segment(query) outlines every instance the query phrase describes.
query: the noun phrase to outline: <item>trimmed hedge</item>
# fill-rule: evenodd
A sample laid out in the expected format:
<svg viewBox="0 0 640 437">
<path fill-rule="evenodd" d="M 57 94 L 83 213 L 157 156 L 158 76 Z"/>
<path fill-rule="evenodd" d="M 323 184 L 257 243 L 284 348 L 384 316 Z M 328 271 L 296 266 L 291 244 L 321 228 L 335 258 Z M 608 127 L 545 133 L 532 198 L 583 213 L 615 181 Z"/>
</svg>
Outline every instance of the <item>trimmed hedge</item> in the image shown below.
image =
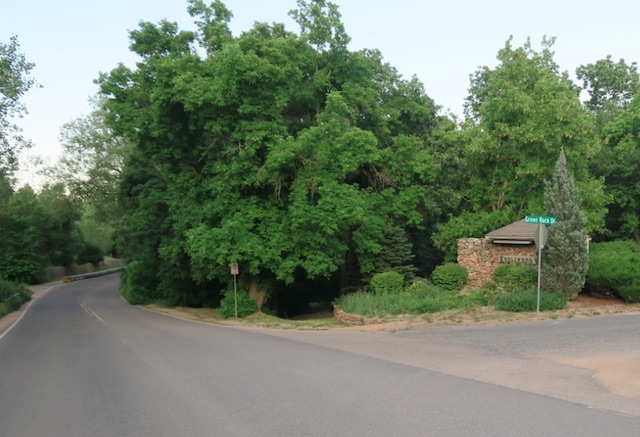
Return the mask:
<svg viewBox="0 0 640 437">
<path fill-rule="evenodd" d="M 589 260 L 589 269 L 587 275 L 585 287 L 589 292 L 603 294 L 614 293 L 627 302 L 640 302 L 640 245 L 631 241 L 614 241 L 612 242 L 592 243 L 590 247 Z"/>
<path fill-rule="evenodd" d="M 256 302 L 244 291 L 237 291 L 237 303 L 238 317 L 241 318 L 252 314 L 258 310 Z M 226 319 L 227 318 L 235 317 L 235 294 L 233 290 L 227 290 L 224 294 L 224 296 L 220 303 L 220 307 L 219 310 L 222 317 Z"/>
<path fill-rule="evenodd" d="M 534 266 L 526 264 L 502 264 L 496 268 L 493 274 L 493 280 L 498 287 L 505 289 L 527 288 L 536 286 L 537 282 L 537 270 Z"/>
<path fill-rule="evenodd" d="M 465 266 L 455 263 L 446 263 L 435 268 L 431 275 L 431 279 L 434 284 L 446 290 L 459 291 L 463 288 L 468 279 L 468 272 Z"/>
<path fill-rule="evenodd" d="M 400 273 L 392 271 L 376 274 L 371 279 L 370 285 L 373 292 L 378 295 L 396 295 L 401 294 L 404 290 L 403 286 L 404 278 Z"/>
</svg>

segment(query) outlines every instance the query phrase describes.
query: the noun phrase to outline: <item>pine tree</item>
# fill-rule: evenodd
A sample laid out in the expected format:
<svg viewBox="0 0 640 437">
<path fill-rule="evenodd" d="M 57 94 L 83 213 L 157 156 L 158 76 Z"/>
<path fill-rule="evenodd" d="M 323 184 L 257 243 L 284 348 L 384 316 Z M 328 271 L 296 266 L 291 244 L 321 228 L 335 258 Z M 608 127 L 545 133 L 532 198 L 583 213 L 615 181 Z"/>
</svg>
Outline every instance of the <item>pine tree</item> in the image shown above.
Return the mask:
<svg viewBox="0 0 640 437">
<path fill-rule="evenodd" d="M 415 277 L 417 269 L 412 262 L 414 257 L 412 249 L 412 244 L 408 240 L 406 232 L 401 228 L 397 226 L 391 225 L 386 230 L 384 234 L 383 241 L 381 242 L 382 248 L 374 263 L 375 269 L 373 273 L 381 273 L 393 271 L 402 275 L 405 283 L 409 283 Z"/>
<path fill-rule="evenodd" d="M 556 217 L 556 224 L 549 227 L 548 240 L 543 252 L 542 263 L 542 287 L 546 290 L 562 294 L 570 298 L 575 298 L 584 285 L 588 267 L 588 254 L 586 220 L 579 207 L 580 199 L 573 177 L 568 174 L 565 154 L 563 149 L 556 163 L 554 176 L 551 181 L 545 181 L 544 203 L 547 214 Z"/>
</svg>

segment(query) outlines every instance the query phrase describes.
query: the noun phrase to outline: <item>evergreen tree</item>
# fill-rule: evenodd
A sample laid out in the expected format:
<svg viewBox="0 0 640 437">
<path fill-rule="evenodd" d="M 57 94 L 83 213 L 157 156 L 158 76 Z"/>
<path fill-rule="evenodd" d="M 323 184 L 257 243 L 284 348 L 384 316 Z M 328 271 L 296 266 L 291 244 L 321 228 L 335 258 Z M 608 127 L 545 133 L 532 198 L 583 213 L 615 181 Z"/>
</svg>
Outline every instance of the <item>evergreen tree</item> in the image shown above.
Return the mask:
<svg viewBox="0 0 640 437">
<path fill-rule="evenodd" d="M 551 181 L 545 181 L 544 203 L 547 214 L 556 217 L 556 225 L 549 227 L 548 241 L 545 247 L 542 266 L 542 286 L 547 290 L 566 295 L 570 298 L 575 298 L 584 285 L 588 267 L 588 255 L 586 221 L 579 207 L 579 195 L 573 177 L 568 174 L 565 152 L 562 150 L 556 163 L 554 176 Z"/>
<path fill-rule="evenodd" d="M 382 248 L 375 261 L 373 274 L 393 271 L 402 274 L 405 284 L 415 278 L 417 269 L 413 264 L 414 257 L 412 244 L 408 239 L 405 230 L 400 227 L 391 225 L 386 228 L 381 244 Z"/>
</svg>

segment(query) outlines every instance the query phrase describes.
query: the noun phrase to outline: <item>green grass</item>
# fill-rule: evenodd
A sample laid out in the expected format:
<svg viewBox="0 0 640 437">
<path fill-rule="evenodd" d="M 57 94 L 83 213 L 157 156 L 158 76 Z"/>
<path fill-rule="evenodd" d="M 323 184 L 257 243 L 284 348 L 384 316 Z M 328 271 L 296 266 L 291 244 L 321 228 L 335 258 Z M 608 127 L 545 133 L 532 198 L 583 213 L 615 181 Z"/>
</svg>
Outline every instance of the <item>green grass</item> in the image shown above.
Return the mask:
<svg viewBox="0 0 640 437">
<path fill-rule="evenodd" d="M 499 295 L 496 300 L 496 309 L 505 311 L 516 312 L 532 312 L 537 310 L 537 291 L 534 289 L 520 289 Z M 540 292 L 540 311 L 546 311 L 563 309 L 567 303 L 567 297 L 556 293 Z"/>
<path fill-rule="evenodd" d="M 382 318 L 395 315 L 406 314 L 420 314 L 441 312 L 454 309 L 468 310 L 486 305 L 485 297 L 477 293 L 466 296 L 459 295 L 457 291 L 445 290 L 429 284 L 418 287 L 409 287 L 406 293 L 378 295 L 365 291 L 361 291 L 341 297 L 334 303 L 347 313 L 362 315 L 366 317 L 375 317 Z"/>
</svg>

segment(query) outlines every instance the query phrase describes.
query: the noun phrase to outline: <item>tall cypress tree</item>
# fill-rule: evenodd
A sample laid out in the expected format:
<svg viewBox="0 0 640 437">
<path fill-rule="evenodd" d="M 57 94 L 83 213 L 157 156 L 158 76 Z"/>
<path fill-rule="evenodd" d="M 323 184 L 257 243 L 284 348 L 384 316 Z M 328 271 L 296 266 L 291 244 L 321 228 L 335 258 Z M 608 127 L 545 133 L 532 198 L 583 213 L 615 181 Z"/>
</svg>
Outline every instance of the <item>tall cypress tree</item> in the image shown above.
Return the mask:
<svg viewBox="0 0 640 437">
<path fill-rule="evenodd" d="M 551 181 L 545 181 L 544 203 L 547 214 L 557 218 L 556 225 L 549 227 L 548 240 L 544 250 L 542 266 L 542 285 L 544 289 L 565 295 L 570 298 L 575 298 L 584 285 L 588 267 L 588 252 L 586 224 L 586 220 L 579 207 L 580 199 L 573 177 L 568 174 L 565 152 L 562 150 L 556 163 L 554 176 Z"/>
</svg>

